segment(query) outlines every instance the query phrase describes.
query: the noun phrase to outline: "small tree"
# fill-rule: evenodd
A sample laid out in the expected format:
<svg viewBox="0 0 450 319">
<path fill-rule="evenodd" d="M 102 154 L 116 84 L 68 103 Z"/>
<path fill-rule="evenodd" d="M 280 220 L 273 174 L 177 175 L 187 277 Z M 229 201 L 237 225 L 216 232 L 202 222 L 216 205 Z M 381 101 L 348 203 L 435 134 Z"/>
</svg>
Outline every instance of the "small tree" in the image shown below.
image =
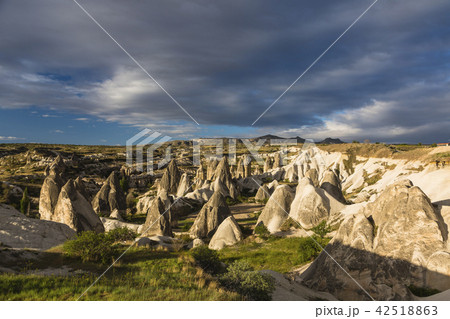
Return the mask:
<svg viewBox="0 0 450 319">
<path fill-rule="evenodd" d="M 22 199 L 20 201 L 20 210 L 23 214 L 28 215 L 29 211 L 30 201 L 28 194 L 28 190 L 26 187 L 23 193 Z"/>
<path fill-rule="evenodd" d="M 126 194 L 127 192 L 129 187 L 127 178 L 125 176 L 119 181 L 121 182 L 119 182 L 122 189 Z"/>
</svg>

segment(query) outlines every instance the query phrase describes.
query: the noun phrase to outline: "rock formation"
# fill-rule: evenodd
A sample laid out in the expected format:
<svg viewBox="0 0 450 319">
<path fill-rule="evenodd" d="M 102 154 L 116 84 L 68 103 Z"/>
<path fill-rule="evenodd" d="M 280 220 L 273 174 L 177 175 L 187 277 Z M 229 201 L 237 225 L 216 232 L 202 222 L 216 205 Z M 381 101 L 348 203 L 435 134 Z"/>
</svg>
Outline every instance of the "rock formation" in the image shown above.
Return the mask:
<svg viewBox="0 0 450 319">
<path fill-rule="evenodd" d="M 207 171 L 207 180 L 212 181 L 213 179 L 216 168 L 219 162 L 214 158 L 208 162 Z"/>
<path fill-rule="evenodd" d="M 87 200 L 90 201 L 90 196 L 81 177 L 77 177 L 74 182 L 75 187 L 78 192 Z"/>
<path fill-rule="evenodd" d="M 257 224 L 263 223 L 271 233 L 278 231 L 280 227 L 288 217 L 290 206 L 294 198 L 293 190 L 287 185 L 281 185 L 276 188 L 274 192 L 269 199 L 262 212 L 258 219 Z"/>
<path fill-rule="evenodd" d="M 298 181 L 298 168 L 296 164 L 294 163 L 293 163 L 286 168 L 284 178 L 288 180 L 290 182 L 294 182 Z"/>
<path fill-rule="evenodd" d="M 340 180 L 339 179 L 337 175 L 332 171 L 328 170 L 324 172 L 320 187 L 326 191 L 337 200 L 343 203 L 347 203 L 342 193 Z"/>
<path fill-rule="evenodd" d="M 241 159 L 239 159 L 237 166 L 236 174 L 236 178 L 244 178 L 245 174 L 245 170 L 243 160 Z"/>
<path fill-rule="evenodd" d="M 232 178 L 229 167 L 227 157 L 224 156 L 220 162 L 217 166 L 213 176 L 215 180 L 213 184 L 213 190 L 221 192 L 223 196 L 227 197 L 228 196 L 234 199 L 238 198 L 238 192 Z"/>
<path fill-rule="evenodd" d="M 271 168 L 271 158 L 268 156 L 267 156 L 264 163 L 264 170 L 263 168 L 264 173 L 267 173 Z"/>
<path fill-rule="evenodd" d="M 275 153 L 273 167 L 272 167 L 273 169 L 280 168 L 281 168 L 283 163 L 282 164 L 282 159 L 281 154 L 282 153 L 279 152 Z"/>
<path fill-rule="evenodd" d="M 64 243 L 66 240 L 74 238 L 76 235 L 75 231 L 69 228 L 68 226 L 61 223 L 51 221 L 28 218 L 10 206 L 0 204 L 0 223 L 1 227 L 0 236 L 0 241 L 3 246 L 18 249 L 26 248 L 31 249 L 46 250 Z"/>
<path fill-rule="evenodd" d="M 399 181 L 387 187 L 374 202 L 370 203 L 358 213 L 348 216 L 341 225 L 336 235 L 325 249 L 375 300 L 411 300 L 413 297 L 408 287 L 412 285 L 421 288 L 431 288 L 441 290 L 450 289 L 450 256 L 447 245 L 448 231 L 442 217 L 435 209 L 426 195 L 409 181 Z M 366 293 L 326 254 L 322 252 L 309 268 L 301 276 L 303 282 L 311 288 L 328 291 L 343 300 L 359 300 L 370 299 Z"/>
<path fill-rule="evenodd" d="M 252 176 L 241 179 L 238 182 L 239 189 L 248 193 L 255 194 L 258 190 L 263 182 L 260 177 L 255 176 Z"/>
<path fill-rule="evenodd" d="M 255 196 L 255 200 L 260 202 L 264 202 L 270 198 L 270 194 L 269 189 L 267 186 L 268 185 L 262 185 L 258 190 Z"/>
<path fill-rule="evenodd" d="M 44 181 L 41 189 L 39 203 L 39 208 L 40 218 L 44 220 L 51 220 L 55 208 L 57 203 L 59 194 L 62 186 L 64 185 L 63 181 L 59 175 L 52 174 L 47 176 Z"/>
<path fill-rule="evenodd" d="M 168 210 L 163 202 L 159 196 L 152 201 L 151 205 L 147 214 L 146 220 L 142 228 L 142 236 L 151 236 L 155 235 L 168 236 L 172 236 L 171 222 L 170 217 L 170 209 Z"/>
<path fill-rule="evenodd" d="M 109 176 L 99 191 L 95 196 L 92 202 L 93 209 L 98 215 L 108 217 L 116 208 L 120 214 L 124 214 L 126 210 L 126 198 L 124 193 L 120 185 L 117 171 L 116 173 L 114 170 Z"/>
<path fill-rule="evenodd" d="M 190 179 L 187 173 L 183 173 L 183 174 L 181 177 L 180 184 L 179 182 L 178 188 L 176 194 L 177 197 L 181 197 L 185 195 L 190 189 L 191 188 L 191 184 Z"/>
<path fill-rule="evenodd" d="M 176 163 L 175 159 L 173 159 L 169 164 L 164 172 L 163 177 L 162 177 L 159 185 L 159 189 L 163 189 L 167 191 L 169 194 L 173 194 L 176 195 L 181 176 L 181 174 Z"/>
<path fill-rule="evenodd" d="M 102 222 L 104 226 L 106 232 L 119 228 L 128 228 L 133 231 L 137 233 L 139 233 L 139 231 L 142 227 L 142 225 L 134 224 L 121 221 L 114 219 L 107 218 L 103 217 L 99 217 Z"/>
<path fill-rule="evenodd" d="M 192 238 L 201 238 L 212 237 L 217 228 L 227 217 L 231 216 L 230 210 L 225 200 L 225 197 L 219 192 L 215 192 L 208 202 L 204 205 L 198 214 L 189 232 Z"/>
<path fill-rule="evenodd" d="M 93 210 L 90 204 L 76 188 L 74 181 L 70 179 L 62 188 L 58 198 L 58 200 L 50 220 L 66 224 L 72 229 L 78 232 L 85 231 L 89 231 L 104 232 L 104 228 L 102 222 Z"/>
<path fill-rule="evenodd" d="M 313 168 L 312 168 L 305 172 L 305 177 L 310 179 L 314 187 L 319 187 L 319 175 L 317 169 Z"/>
<path fill-rule="evenodd" d="M 226 246 L 230 246 L 235 244 L 243 239 L 243 235 L 241 230 L 238 224 L 233 216 L 229 216 L 220 224 L 212 238 L 209 244 L 209 248 L 215 250 L 220 250 Z"/>
<path fill-rule="evenodd" d="M 242 173 L 244 173 L 243 177 L 246 178 L 251 176 L 251 157 L 247 155 L 246 155 L 243 160 L 244 172 Z"/>
<path fill-rule="evenodd" d="M 64 173 L 66 169 L 66 166 L 62 157 L 60 156 L 62 155 L 58 155 L 55 159 L 50 165 L 45 168 L 44 172 L 45 176 L 53 175 L 57 175 L 62 176 Z"/>
<path fill-rule="evenodd" d="M 267 186 L 269 190 L 269 193 L 272 194 L 279 185 L 280 185 L 278 181 L 276 180 L 274 180 L 267 185 Z"/>
<path fill-rule="evenodd" d="M 194 183 L 195 183 L 195 188 L 197 189 L 202 187 L 204 183 L 207 179 L 204 168 L 203 167 L 201 163 L 200 164 L 200 165 L 196 172 Z"/>
<path fill-rule="evenodd" d="M 316 226 L 322 222 L 328 219 L 329 213 L 329 203 L 326 202 L 326 197 L 322 195 L 316 187 L 314 187 L 310 179 L 305 177 L 299 183 L 297 187 L 295 197 L 290 208 L 290 217 L 299 222 L 302 227 L 306 229 L 309 229 Z"/>
<path fill-rule="evenodd" d="M 185 195 L 185 198 L 191 199 L 203 204 L 205 203 L 210 199 L 214 192 L 209 186 L 210 186 L 210 184 L 206 184 L 201 188 L 196 189 L 196 190 Z"/>
</svg>

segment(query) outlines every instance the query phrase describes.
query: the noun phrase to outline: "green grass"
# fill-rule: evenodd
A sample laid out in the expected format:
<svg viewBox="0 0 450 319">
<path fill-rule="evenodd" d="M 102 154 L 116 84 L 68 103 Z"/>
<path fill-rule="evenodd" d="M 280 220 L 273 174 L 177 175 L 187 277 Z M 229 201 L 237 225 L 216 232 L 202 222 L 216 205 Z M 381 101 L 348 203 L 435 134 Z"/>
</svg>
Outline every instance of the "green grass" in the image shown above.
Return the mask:
<svg viewBox="0 0 450 319">
<path fill-rule="evenodd" d="M 255 225 L 261 213 L 261 211 L 257 211 L 249 214 L 249 217 L 245 218 L 237 219 L 237 221 L 241 226 L 246 225 Z"/>
<path fill-rule="evenodd" d="M 146 223 L 145 222 L 146 218 L 146 214 L 129 214 L 123 217 L 124 221 L 131 223 L 140 224 Z"/>
<path fill-rule="evenodd" d="M 192 226 L 194 222 L 194 220 L 192 219 L 186 219 L 184 220 L 179 220 L 178 223 L 178 228 L 182 230 L 183 231 L 189 231 Z"/>
<path fill-rule="evenodd" d="M 381 179 L 382 179 L 383 174 L 381 170 L 379 169 L 377 169 L 370 177 L 366 170 L 363 170 L 363 176 L 365 183 L 366 183 L 370 186 L 375 184 Z"/>
<path fill-rule="evenodd" d="M 215 279 L 196 266 L 193 260 L 185 254 L 157 251 L 141 248 L 132 248 L 122 259 L 83 296 L 82 300 L 242 300 L 242 296 L 236 293 L 227 291 L 221 288 Z M 84 265 L 85 269 L 92 270 L 82 275 L 60 276 L 19 275 L 0 274 L 0 300 L 76 300 L 94 281 L 100 273 L 104 271 L 105 267 L 97 267 L 93 265 Z M 66 263 L 71 261 L 61 256 Z M 91 271 L 96 268 L 95 273 Z"/>
<path fill-rule="evenodd" d="M 256 270 L 270 269 L 282 273 L 286 273 L 292 270 L 293 268 L 301 265 L 308 261 L 302 260 L 302 257 L 299 251 L 300 244 L 306 240 L 311 240 L 308 238 L 277 238 L 271 237 L 268 241 L 261 243 L 257 243 L 253 242 L 249 243 L 241 244 L 231 247 L 227 247 L 219 251 L 219 255 L 222 261 L 226 263 L 231 263 L 236 260 L 244 260 L 247 262 Z"/>
</svg>

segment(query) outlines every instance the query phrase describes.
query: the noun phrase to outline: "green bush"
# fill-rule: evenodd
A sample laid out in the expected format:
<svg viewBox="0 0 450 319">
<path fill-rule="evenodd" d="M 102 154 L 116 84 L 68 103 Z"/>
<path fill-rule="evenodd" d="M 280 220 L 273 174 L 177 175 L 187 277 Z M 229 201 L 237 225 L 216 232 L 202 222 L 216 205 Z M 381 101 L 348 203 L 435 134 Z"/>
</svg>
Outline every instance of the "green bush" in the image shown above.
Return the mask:
<svg viewBox="0 0 450 319">
<path fill-rule="evenodd" d="M 292 228 L 293 228 L 297 229 L 300 228 L 299 223 L 295 221 L 295 220 L 290 217 L 288 219 L 284 221 L 282 225 L 280 226 L 280 230 L 283 231 L 288 231 Z"/>
<path fill-rule="evenodd" d="M 120 227 L 122 228 L 117 228 L 110 231 L 105 235 L 114 242 L 120 241 L 124 241 L 133 240 L 137 237 L 137 233 L 130 229 L 126 227 Z"/>
<path fill-rule="evenodd" d="M 324 247 L 328 244 L 329 240 L 328 238 L 323 238 L 316 236 L 311 237 L 305 237 L 300 241 L 298 250 L 299 252 L 299 262 L 302 263 L 308 262 L 314 259 L 319 255 L 322 250 L 320 246 Z"/>
<path fill-rule="evenodd" d="M 327 227 L 326 221 L 322 221 L 319 225 L 316 226 L 311 229 L 314 233 L 323 238 L 324 237 L 330 232 L 332 231 L 332 228 L 328 226 Z"/>
<path fill-rule="evenodd" d="M 124 176 L 119 182 L 122 189 L 125 193 L 128 191 L 129 186 L 127 178 Z"/>
<path fill-rule="evenodd" d="M 271 295 L 275 289 L 274 280 L 270 275 L 261 273 L 255 270 L 245 261 L 236 261 L 228 267 L 228 271 L 219 278 L 220 283 L 229 290 L 238 292 L 249 299 L 256 300 L 271 300 Z"/>
<path fill-rule="evenodd" d="M 63 251 L 66 256 L 71 257 L 79 257 L 84 262 L 100 262 L 105 263 L 110 262 L 116 251 L 113 238 L 104 233 L 98 233 L 91 231 L 87 231 L 79 234 L 76 239 L 67 241 L 63 244 Z"/>
<path fill-rule="evenodd" d="M 24 192 L 23 193 L 22 199 L 20 201 L 20 210 L 23 214 L 27 214 L 29 210 L 30 202 L 30 200 L 28 194 L 28 188 L 25 188 Z"/>
<path fill-rule="evenodd" d="M 261 222 L 257 224 L 254 231 L 255 234 L 261 236 L 261 237 L 265 237 L 270 236 L 270 233 L 266 226 L 265 227 L 264 223 Z"/>
<path fill-rule="evenodd" d="M 204 270 L 210 273 L 217 273 L 222 270 L 222 266 L 217 251 L 209 249 L 206 245 L 202 245 L 191 250 L 191 254 L 199 265 Z"/>
</svg>

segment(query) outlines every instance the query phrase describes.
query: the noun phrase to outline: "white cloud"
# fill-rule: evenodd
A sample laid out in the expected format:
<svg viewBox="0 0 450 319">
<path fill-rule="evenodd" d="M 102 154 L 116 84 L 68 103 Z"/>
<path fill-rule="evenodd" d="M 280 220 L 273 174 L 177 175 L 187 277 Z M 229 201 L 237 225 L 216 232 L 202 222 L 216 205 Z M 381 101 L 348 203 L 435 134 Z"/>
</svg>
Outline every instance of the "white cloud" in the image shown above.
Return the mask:
<svg viewBox="0 0 450 319">
<path fill-rule="evenodd" d="M 23 140 L 25 139 L 23 138 L 22 138 L 11 136 L 0 136 L 0 140 L 5 141 L 5 140 L 8 141 Z"/>
</svg>

